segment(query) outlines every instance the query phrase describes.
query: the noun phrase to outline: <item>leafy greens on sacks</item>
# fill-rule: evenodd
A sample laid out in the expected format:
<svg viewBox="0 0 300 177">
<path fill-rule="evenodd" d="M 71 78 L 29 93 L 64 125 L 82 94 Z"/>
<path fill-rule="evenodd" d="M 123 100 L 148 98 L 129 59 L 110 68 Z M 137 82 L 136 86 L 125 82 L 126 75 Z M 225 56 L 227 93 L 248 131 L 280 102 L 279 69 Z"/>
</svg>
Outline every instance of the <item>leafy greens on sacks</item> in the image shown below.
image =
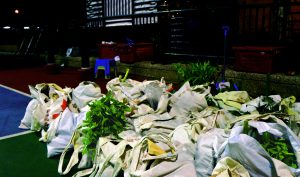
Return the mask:
<svg viewBox="0 0 300 177">
<path fill-rule="evenodd" d="M 126 112 L 130 112 L 130 108 L 126 105 L 124 103 L 120 102 L 114 98 L 112 92 L 108 90 L 108 93 L 100 99 L 93 101 L 88 104 L 90 107 L 90 111 L 88 111 L 86 115 L 86 119 L 84 120 L 82 125 L 83 141 L 84 146 L 83 153 L 90 153 L 94 154 L 97 142 L 100 137 L 110 136 L 111 135 L 117 137 L 119 133 L 126 129 L 127 120 L 125 116 Z"/>
<path fill-rule="evenodd" d="M 262 146 L 270 156 L 285 163 L 285 164 L 296 169 L 298 168 L 296 156 L 290 141 L 283 137 L 277 137 L 268 132 L 264 132 L 260 135 L 256 129 L 250 126 L 249 127 L 248 121 L 244 121 L 243 128 L 243 133 L 248 135 L 256 139 Z"/>
</svg>

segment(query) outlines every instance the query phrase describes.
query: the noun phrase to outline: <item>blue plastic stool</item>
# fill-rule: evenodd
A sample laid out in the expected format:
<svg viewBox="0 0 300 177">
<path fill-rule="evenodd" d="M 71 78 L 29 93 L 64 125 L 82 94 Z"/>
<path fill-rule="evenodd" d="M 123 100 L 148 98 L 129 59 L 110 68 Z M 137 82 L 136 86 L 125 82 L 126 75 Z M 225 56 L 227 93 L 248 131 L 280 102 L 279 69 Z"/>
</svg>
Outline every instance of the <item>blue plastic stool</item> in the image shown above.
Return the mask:
<svg viewBox="0 0 300 177">
<path fill-rule="evenodd" d="M 117 73 L 116 62 L 114 59 L 96 59 L 95 62 L 94 70 L 95 76 L 95 78 L 97 78 L 97 74 L 99 69 L 104 69 L 105 78 L 110 78 L 111 68 L 114 68 L 115 77 Z"/>
</svg>

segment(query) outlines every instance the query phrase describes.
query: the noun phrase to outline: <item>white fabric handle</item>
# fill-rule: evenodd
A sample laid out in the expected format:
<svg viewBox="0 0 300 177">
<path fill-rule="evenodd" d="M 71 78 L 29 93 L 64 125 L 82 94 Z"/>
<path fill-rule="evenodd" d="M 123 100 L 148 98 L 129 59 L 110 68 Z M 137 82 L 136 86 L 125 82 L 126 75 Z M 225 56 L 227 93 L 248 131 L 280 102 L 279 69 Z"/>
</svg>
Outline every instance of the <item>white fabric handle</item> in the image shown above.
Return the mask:
<svg viewBox="0 0 300 177">
<path fill-rule="evenodd" d="M 78 140 L 79 136 L 80 136 L 78 131 L 75 131 L 70 141 L 65 148 L 61 155 L 59 160 L 58 171 L 59 174 L 64 175 L 68 173 L 74 165 L 76 165 L 79 161 L 79 152 L 81 152 L 83 148 L 83 145 L 76 145 L 76 140 Z M 65 156 L 66 153 L 71 146 L 73 143 L 74 145 L 74 150 L 71 157 L 69 162 L 65 170 L 63 172 L 63 164 Z"/>
</svg>

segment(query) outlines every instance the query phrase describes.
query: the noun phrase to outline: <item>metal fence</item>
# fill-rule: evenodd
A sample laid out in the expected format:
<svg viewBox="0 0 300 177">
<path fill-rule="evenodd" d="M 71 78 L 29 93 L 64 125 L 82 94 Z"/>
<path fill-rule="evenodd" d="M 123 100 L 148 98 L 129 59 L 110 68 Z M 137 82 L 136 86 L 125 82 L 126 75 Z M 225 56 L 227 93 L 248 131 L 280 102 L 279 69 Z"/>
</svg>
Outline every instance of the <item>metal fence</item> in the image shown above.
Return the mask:
<svg viewBox="0 0 300 177">
<path fill-rule="evenodd" d="M 115 26 L 122 26 L 141 25 L 158 23 L 158 21 L 157 10 L 159 0 L 86 0 L 87 22 L 87 27 L 92 28 L 106 27 Z"/>
</svg>

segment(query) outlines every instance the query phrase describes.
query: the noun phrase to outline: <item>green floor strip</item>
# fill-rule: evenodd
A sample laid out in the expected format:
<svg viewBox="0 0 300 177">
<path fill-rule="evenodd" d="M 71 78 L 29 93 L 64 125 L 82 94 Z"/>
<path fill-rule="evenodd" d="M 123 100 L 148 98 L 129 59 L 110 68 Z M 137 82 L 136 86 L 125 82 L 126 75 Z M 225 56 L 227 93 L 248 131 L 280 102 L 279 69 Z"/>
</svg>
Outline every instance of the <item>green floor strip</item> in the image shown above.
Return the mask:
<svg viewBox="0 0 300 177">
<path fill-rule="evenodd" d="M 12 137 L 13 138 L 4 139 L 0 141 L 0 177 L 60 177 L 57 171 L 59 159 L 59 155 L 53 158 L 47 158 L 47 148 L 45 143 L 37 141 L 40 137 L 40 133 L 30 133 L 24 135 Z M 70 174 L 64 176 L 72 176 L 73 172 L 70 172 Z M 66 157 L 69 158 L 70 154 Z"/>
<path fill-rule="evenodd" d="M 27 131 L 18 133 L 9 135 L 2 137 L 0 137 L 0 140 L 2 140 L 15 137 L 18 136 L 25 135 L 26 134 L 33 133 L 33 131 L 29 130 Z"/>
</svg>

